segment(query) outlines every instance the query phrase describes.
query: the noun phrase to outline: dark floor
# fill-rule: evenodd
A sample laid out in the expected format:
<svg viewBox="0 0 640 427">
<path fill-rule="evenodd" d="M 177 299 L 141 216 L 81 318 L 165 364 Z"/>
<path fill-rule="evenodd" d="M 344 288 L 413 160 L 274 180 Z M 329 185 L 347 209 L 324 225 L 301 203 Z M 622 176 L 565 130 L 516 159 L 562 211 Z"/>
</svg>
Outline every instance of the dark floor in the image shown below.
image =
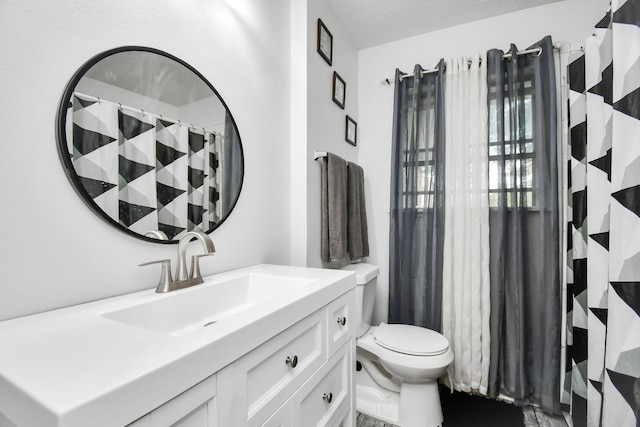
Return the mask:
<svg viewBox="0 0 640 427">
<path fill-rule="evenodd" d="M 524 427 L 524 418 L 522 409 L 516 406 L 507 403 L 465 393 L 457 392 L 451 393 L 449 388 L 441 386 L 440 393 L 444 419 L 443 427 Z M 360 414 L 357 421 L 357 427 L 392 427 L 391 425 Z"/>
<path fill-rule="evenodd" d="M 516 406 L 505 402 L 489 399 L 483 397 L 460 392 L 453 392 L 452 394 L 448 388 L 442 387 L 440 391 L 441 401 L 444 417 L 444 427 L 524 427 L 524 418 L 522 408 Z"/>
<path fill-rule="evenodd" d="M 444 417 L 443 427 L 568 427 L 563 416 L 551 416 L 531 407 L 522 408 L 506 402 L 486 398 L 461 392 L 451 392 L 449 388 L 441 385 L 440 390 L 441 403 Z M 357 421 L 357 427 L 392 427 L 392 426 L 359 413 Z"/>
</svg>

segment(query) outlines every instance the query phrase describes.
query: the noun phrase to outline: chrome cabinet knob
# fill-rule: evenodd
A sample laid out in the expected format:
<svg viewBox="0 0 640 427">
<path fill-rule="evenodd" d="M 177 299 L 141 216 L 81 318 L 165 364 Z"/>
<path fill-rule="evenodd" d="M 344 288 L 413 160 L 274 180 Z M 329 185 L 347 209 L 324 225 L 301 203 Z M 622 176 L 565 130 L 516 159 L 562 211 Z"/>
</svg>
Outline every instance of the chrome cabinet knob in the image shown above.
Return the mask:
<svg viewBox="0 0 640 427">
<path fill-rule="evenodd" d="M 287 356 L 285 363 L 291 367 L 291 368 L 295 368 L 297 366 L 298 362 L 298 358 L 295 354 L 293 357 Z"/>
<path fill-rule="evenodd" d="M 344 326 L 345 325 L 347 320 L 346 317 L 338 317 L 337 319 L 337 323 L 341 325 L 342 326 Z"/>
<path fill-rule="evenodd" d="M 324 393 L 323 395 L 323 399 L 325 402 L 330 404 L 332 401 L 332 393 Z"/>
</svg>

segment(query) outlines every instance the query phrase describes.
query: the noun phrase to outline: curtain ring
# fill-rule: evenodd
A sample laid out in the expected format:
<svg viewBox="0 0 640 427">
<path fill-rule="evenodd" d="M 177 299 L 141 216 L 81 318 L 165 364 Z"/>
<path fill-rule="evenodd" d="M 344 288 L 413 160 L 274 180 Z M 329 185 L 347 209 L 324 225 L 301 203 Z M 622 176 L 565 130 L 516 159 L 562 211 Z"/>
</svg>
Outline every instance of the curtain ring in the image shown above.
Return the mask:
<svg viewBox="0 0 640 427">
<path fill-rule="evenodd" d="M 99 105 L 101 102 L 100 97 L 97 97 L 97 101 Z"/>
<path fill-rule="evenodd" d="M 123 107 L 122 109 L 122 104 L 120 103 L 118 103 L 119 107 L 119 110 L 122 111 Z"/>
<path fill-rule="evenodd" d="M 538 51 L 533 53 L 532 56 L 535 58 L 541 55 L 543 49 L 541 47 L 537 47 L 538 49 Z"/>
</svg>

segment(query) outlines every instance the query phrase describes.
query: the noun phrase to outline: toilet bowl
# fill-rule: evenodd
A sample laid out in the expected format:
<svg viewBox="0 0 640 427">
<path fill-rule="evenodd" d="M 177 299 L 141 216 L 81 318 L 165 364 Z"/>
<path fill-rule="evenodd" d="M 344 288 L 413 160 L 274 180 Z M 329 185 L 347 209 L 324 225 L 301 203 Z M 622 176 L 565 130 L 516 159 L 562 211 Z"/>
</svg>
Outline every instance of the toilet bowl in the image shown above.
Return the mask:
<svg viewBox="0 0 640 427">
<path fill-rule="evenodd" d="M 368 264 L 350 264 L 344 268 L 356 272 L 357 286 L 355 322 L 360 321 L 356 343 L 356 410 L 379 420 L 402 427 L 442 427 L 443 418 L 437 381 L 447 370 L 453 359 L 453 353 L 446 338 L 437 332 L 417 326 L 382 323 L 378 326 L 371 326 L 376 277 L 378 273 L 378 267 Z"/>
</svg>

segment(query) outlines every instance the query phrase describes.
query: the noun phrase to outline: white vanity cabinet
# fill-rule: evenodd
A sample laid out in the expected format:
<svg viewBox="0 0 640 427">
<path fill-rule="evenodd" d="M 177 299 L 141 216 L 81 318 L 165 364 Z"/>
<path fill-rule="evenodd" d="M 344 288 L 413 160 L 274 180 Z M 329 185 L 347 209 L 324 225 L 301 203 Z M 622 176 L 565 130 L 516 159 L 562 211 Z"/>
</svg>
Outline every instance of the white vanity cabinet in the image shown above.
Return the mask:
<svg viewBox="0 0 640 427">
<path fill-rule="evenodd" d="M 143 417 L 130 424 L 126 427 L 217 427 L 216 402 L 217 382 L 216 375 L 213 375 L 177 396 L 154 410 Z"/>
<path fill-rule="evenodd" d="M 153 427 L 330 426 L 354 427 L 355 396 L 353 374 L 355 359 L 355 273 L 342 270 L 270 265 L 256 265 L 206 277 L 204 284 L 160 295 L 152 289 L 16 319 L 0 322 L 0 427 Z"/>
<path fill-rule="evenodd" d="M 354 397 L 353 370 L 355 354 L 354 322 L 350 321 L 349 316 L 355 303 L 355 291 L 352 290 L 263 343 L 253 350 L 218 372 L 218 425 L 223 426 L 329 426 L 352 426 L 354 422 L 353 401 Z"/>
</svg>

